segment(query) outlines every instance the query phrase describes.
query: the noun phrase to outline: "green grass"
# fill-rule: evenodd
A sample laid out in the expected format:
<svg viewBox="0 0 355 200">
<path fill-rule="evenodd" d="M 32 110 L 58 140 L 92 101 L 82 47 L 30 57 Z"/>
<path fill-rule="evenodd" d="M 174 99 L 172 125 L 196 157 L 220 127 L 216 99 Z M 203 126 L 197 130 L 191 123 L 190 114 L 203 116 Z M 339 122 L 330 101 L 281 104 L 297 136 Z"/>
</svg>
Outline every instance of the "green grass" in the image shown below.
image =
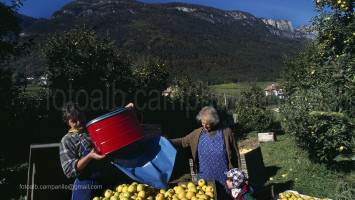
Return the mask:
<svg viewBox="0 0 355 200">
<path fill-rule="evenodd" d="M 27 85 L 26 89 L 25 87 L 24 95 L 32 96 L 36 96 L 38 92 L 39 92 L 42 87 L 43 86 L 35 85 Z M 24 88 L 21 88 L 19 89 L 23 91 Z"/>
<path fill-rule="evenodd" d="M 335 195 L 335 190 L 339 183 L 350 183 L 355 181 L 355 172 L 348 174 L 341 173 L 328 170 L 324 165 L 313 163 L 309 160 L 307 152 L 298 148 L 291 136 L 287 134 L 283 135 L 277 135 L 277 142 L 262 143 L 260 144 L 262 152 L 264 164 L 269 178 L 273 179 L 266 182 L 265 185 L 274 184 L 275 196 L 288 189 L 297 191 L 302 194 L 320 198 L 330 198 L 334 199 Z"/>
<path fill-rule="evenodd" d="M 210 88 L 212 88 L 221 93 L 224 94 L 235 96 L 239 96 L 241 91 L 244 89 L 248 88 L 250 84 L 249 82 L 244 82 L 240 83 L 229 83 L 225 84 L 215 85 L 210 86 Z M 269 85 L 276 82 L 258 82 L 257 85 L 261 88 L 263 89 Z"/>
</svg>

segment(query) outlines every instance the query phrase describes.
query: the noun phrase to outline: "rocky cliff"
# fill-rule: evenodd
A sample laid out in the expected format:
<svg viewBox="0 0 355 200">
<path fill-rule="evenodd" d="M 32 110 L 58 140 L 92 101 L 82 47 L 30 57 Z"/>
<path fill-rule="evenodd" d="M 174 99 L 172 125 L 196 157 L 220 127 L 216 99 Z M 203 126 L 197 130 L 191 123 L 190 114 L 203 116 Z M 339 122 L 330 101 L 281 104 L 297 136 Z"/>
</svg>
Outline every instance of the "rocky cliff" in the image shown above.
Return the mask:
<svg viewBox="0 0 355 200">
<path fill-rule="evenodd" d="M 308 25 L 304 25 L 300 26 L 295 30 L 293 28 L 292 21 L 282 20 L 267 19 L 261 18 L 263 22 L 267 25 L 269 30 L 271 34 L 286 38 L 293 39 L 309 39 L 314 40 L 317 36 L 317 32 L 311 30 L 312 26 Z"/>
</svg>

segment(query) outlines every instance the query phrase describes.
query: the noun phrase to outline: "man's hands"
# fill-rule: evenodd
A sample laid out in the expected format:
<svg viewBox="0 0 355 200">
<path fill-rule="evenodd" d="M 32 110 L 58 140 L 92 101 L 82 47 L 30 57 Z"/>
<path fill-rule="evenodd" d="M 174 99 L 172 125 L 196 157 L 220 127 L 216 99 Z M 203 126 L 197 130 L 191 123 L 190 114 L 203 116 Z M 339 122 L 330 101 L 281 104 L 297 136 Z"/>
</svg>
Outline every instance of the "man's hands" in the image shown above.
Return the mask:
<svg viewBox="0 0 355 200">
<path fill-rule="evenodd" d="M 133 109 L 134 105 L 133 103 L 130 103 L 124 107 L 132 107 Z"/>
<path fill-rule="evenodd" d="M 104 156 L 98 154 L 98 152 L 97 154 L 93 148 L 91 151 L 91 152 L 81 159 L 79 160 L 76 166 L 76 167 L 77 172 L 79 172 L 83 170 L 88 164 L 92 159 L 99 160 L 105 159 L 106 155 L 102 155 Z"/>
<path fill-rule="evenodd" d="M 91 159 L 100 160 L 105 158 L 107 156 L 105 155 L 99 155 L 98 152 L 97 154 L 93 148 L 90 153 L 88 155 Z"/>
</svg>

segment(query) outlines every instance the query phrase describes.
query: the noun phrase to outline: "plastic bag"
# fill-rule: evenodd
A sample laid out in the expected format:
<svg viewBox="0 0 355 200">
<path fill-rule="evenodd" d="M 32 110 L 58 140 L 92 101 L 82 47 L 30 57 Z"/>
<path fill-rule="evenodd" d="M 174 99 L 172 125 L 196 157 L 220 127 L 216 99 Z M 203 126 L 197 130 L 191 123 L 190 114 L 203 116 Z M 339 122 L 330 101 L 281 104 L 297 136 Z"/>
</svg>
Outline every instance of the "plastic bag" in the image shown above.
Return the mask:
<svg viewBox="0 0 355 200">
<path fill-rule="evenodd" d="M 139 182 L 147 184 L 157 188 L 161 188 L 166 189 L 168 183 L 174 166 L 176 154 L 176 150 L 168 140 L 160 136 L 158 136 L 148 139 L 142 139 L 135 142 L 129 145 L 109 154 L 113 164 L 130 177 L 135 180 Z"/>
</svg>

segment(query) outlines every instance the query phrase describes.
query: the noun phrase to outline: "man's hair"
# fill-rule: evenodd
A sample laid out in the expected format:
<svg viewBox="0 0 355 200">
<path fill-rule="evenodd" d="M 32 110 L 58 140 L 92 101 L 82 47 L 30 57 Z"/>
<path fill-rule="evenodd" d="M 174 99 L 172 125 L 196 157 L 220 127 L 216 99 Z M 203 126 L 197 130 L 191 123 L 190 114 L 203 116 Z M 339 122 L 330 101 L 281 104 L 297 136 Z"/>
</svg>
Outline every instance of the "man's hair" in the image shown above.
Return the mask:
<svg viewBox="0 0 355 200">
<path fill-rule="evenodd" d="M 62 111 L 62 118 L 65 123 L 68 123 L 69 120 L 73 118 L 78 118 L 79 116 L 84 114 L 82 110 L 79 109 L 78 104 L 77 104 L 73 102 L 68 102 L 63 106 Z"/>
</svg>

